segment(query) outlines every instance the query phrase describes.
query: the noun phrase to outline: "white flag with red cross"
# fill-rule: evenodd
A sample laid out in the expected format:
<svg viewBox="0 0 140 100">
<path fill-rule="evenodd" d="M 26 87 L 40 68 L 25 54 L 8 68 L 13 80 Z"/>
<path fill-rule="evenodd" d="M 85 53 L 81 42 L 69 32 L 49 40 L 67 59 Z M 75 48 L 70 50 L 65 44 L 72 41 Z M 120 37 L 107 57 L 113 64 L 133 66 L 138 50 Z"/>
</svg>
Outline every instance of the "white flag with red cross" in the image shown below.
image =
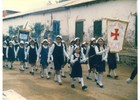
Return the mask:
<svg viewBox="0 0 140 100">
<path fill-rule="evenodd" d="M 122 51 L 124 39 L 128 24 L 128 22 L 124 21 L 117 20 L 113 20 L 107 19 L 107 39 L 108 45 L 110 49 L 111 52 L 119 52 L 121 49 Z"/>
</svg>

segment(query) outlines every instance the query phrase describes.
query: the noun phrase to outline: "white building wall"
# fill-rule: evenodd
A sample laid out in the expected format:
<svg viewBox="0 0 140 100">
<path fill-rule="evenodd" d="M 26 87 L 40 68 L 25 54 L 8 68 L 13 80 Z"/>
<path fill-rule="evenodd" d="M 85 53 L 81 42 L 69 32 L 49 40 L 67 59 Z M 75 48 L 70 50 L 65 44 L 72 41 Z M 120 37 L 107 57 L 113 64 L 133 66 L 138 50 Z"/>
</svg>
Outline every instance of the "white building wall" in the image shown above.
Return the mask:
<svg viewBox="0 0 140 100">
<path fill-rule="evenodd" d="M 61 11 L 52 13 L 53 19 L 54 20 L 59 20 L 60 22 L 60 33 L 63 35 L 69 35 L 70 40 L 75 37 L 75 22 L 79 20 L 83 20 L 84 22 L 84 29 L 83 29 L 86 34 L 84 36 L 84 40 L 89 40 L 90 37 L 93 36 L 94 32 L 93 31 L 93 25 L 94 21 L 98 20 L 102 20 L 102 33 L 105 33 L 106 31 L 106 18 L 123 20 L 129 22 L 128 28 L 126 36 L 126 41 L 128 41 L 131 43 L 133 43 L 135 39 L 135 17 L 133 14 L 137 12 L 137 4 L 136 0 L 119 0 L 115 1 L 111 1 L 94 4 L 93 4 L 86 6 L 70 8 L 69 10 Z M 47 13 L 45 14 L 35 15 L 31 15 L 25 16 L 18 18 L 7 20 L 4 21 L 3 26 L 3 33 L 7 33 L 8 31 L 9 26 L 25 25 L 28 20 L 28 26 L 27 28 L 37 22 L 41 22 L 41 23 L 46 25 L 51 23 L 51 13 Z"/>
</svg>

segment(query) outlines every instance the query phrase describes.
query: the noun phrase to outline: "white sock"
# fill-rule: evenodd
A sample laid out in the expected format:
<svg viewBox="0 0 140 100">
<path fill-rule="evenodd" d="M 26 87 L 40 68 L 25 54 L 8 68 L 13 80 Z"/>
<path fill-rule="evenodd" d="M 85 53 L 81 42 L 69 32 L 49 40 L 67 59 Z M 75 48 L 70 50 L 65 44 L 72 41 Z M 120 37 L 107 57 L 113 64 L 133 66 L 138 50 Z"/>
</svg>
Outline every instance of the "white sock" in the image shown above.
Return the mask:
<svg viewBox="0 0 140 100">
<path fill-rule="evenodd" d="M 78 81 L 81 82 L 81 78 L 78 78 Z"/>
<path fill-rule="evenodd" d="M 94 79 L 98 80 L 97 75 L 94 71 Z"/>
<path fill-rule="evenodd" d="M 11 67 L 10 68 L 12 67 L 12 61 L 10 64 Z"/>
<path fill-rule="evenodd" d="M 80 78 L 82 87 L 84 86 L 84 83 L 83 78 Z"/>
<path fill-rule="evenodd" d="M 113 72 L 114 76 L 116 76 L 116 72 L 114 68 Z"/>
<path fill-rule="evenodd" d="M 71 80 L 71 84 L 74 84 L 74 81 L 72 77 Z"/>
<path fill-rule="evenodd" d="M 54 80 L 57 81 L 57 74 L 55 72 Z"/>
<path fill-rule="evenodd" d="M 61 83 L 62 81 L 61 80 L 61 76 L 60 75 L 56 75 L 58 76 L 58 82 Z"/>
<path fill-rule="evenodd" d="M 64 76 L 64 68 L 60 68 L 62 69 L 62 76 Z"/>
<path fill-rule="evenodd" d="M 100 85 L 104 85 L 102 83 L 102 74 L 99 74 L 98 77 L 98 81 Z"/>
<path fill-rule="evenodd" d="M 31 72 L 34 72 L 34 66 L 31 67 Z"/>
<path fill-rule="evenodd" d="M 11 68 L 11 63 L 9 61 L 8 64 L 9 68 Z"/>
<path fill-rule="evenodd" d="M 44 75 L 44 69 L 42 68 L 41 67 L 42 75 Z"/>
<path fill-rule="evenodd" d="M 44 74 L 45 72 L 47 78 L 48 76 L 49 78 L 48 71 L 47 69 L 44 69 Z"/>
<path fill-rule="evenodd" d="M 6 59 L 6 64 L 8 67 L 8 61 Z"/>
<path fill-rule="evenodd" d="M 48 72 L 50 72 L 50 66 L 47 67 Z"/>
<path fill-rule="evenodd" d="M 21 65 L 20 69 L 24 69 L 23 66 L 24 65 Z"/>
<path fill-rule="evenodd" d="M 28 62 L 25 62 L 25 68 L 28 68 Z"/>
</svg>

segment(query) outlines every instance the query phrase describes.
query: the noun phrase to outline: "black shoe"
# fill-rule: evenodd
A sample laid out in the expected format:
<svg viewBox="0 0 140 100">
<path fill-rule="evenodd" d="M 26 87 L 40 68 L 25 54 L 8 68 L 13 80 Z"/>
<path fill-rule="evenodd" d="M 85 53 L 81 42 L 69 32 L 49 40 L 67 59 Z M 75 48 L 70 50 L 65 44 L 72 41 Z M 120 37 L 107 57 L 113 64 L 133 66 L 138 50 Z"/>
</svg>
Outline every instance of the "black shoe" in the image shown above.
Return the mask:
<svg viewBox="0 0 140 100">
<path fill-rule="evenodd" d="M 34 75 L 34 72 L 30 72 L 31 75 Z"/>
<path fill-rule="evenodd" d="M 12 66 L 11 68 L 8 69 L 12 70 Z"/>
<path fill-rule="evenodd" d="M 25 70 L 23 69 L 18 69 L 22 72 Z"/>
<path fill-rule="evenodd" d="M 72 83 L 71 88 L 75 88 L 75 85 L 73 84 Z"/>
<path fill-rule="evenodd" d="M 50 78 L 50 76 L 46 77 L 47 80 L 51 79 Z"/>
<path fill-rule="evenodd" d="M 91 80 L 93 80 L 89 77 L 86 77 L 86 79 Z"/>
<path fill-rule="evenodd" d="M 107 75 L 108 78 L 112 78 L 112 76 L 111 75 Z"/>
<path fill-rule="evenodd" d="M 116 76 L 114 76 L 115 79 L 119 79 L 118 78 L 117 74 Z"/>
<path fill-rule="evenodd" d="M 44 78 L 44 74 L 43 76 L 42 71 L 40 71 L 40 77 L 43 78 Z"/>
<path fill-rule="evenodd" d="M 38 68 L 36 67 L 33 69 L 36 71 L 38 71 Z"/>
<path fill-rule="evenodd" d="M 62 78 L 66 78 L 66 76 L 64 75 L 65 76 L 61 75 Z"/>
<path fill-rule="evenodd" d="M 88 87 L 84 85 L 82 88 L 82 90 L 86 90 L 87 88 Z"/>
<path fill-rule="evenodd" d="M 103 85 L 99 85 L 100 88 L 103 88 Z"/>
<path fill-rule="evenodd" d="M 59 85 L 62 85 L 62 82 L 59 82 Z"/>
<path fill-rule="evenodd" d="M 80 84 L 81 84 L 81 81 L 77 82 Z"/>
<path fill-rule="evenodd" d="M 51 75 L 51 72 L 48 72 L 49 75 Z"/>
<path fill-rule="evenodd" d="M 97 79 L 94 79 L 95 82 L 97 82 Z"/>
</svg>

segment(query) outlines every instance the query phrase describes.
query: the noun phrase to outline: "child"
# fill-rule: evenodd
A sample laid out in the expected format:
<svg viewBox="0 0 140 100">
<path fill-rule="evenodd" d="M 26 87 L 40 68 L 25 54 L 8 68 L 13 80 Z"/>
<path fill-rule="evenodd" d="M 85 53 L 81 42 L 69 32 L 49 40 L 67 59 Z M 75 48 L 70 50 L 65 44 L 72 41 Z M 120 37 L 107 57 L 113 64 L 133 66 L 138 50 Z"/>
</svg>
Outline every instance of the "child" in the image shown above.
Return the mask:
<svg viewBox="0 0 140 100">
<path fill-rule="evenodd" d="M 80 78 L 81 83 L 82 87 L 82 90 L 86 90 L 87 88 L 88 87 L 84 85 L 84 83 L 82 75 L 82 70 L 81 63 L 85 62 L 86 60 L 85 58 L 84 60 L 81 54 L 80 47 L 78 46 L 76 46 L 74 51 L 75 51 L 73 55 L 71 57 L 71 61 L 70 59 L 71 65 L 72 70 L 71 68 L 71 75 L 70 73 L 71 79 L 71 87 L 74 88 L 75 88 L 74 82 L 74 78 Z"/>
<path fill-rule="evenodd" d="M 83 42 L 81 47 L 83 50 L 84 56 L 86 56 L 87 49 L 88 47 L 88 43 L 87 42 Z M 86 64 L 88 71 L 89 69 L 89 65 L 87 60 L 85 63 L 82 64 Z"/>
<path fill-rule="evenodd" d="M 25 51 L 25 55 L 24 68 L 27 69 L 28 69 L 28 60 L 27 51 L 29 43 L 27 42 L 26 41 L 24 45 Z M 27 56 L 27 57 L 26 58 L 26 56 Z"/>
<path fill-rule="evenodd" d="M 41 78 L 45 77 L 44 76 L 44 72 L 46 77 L 48 79 L 50 79 L 50 76 L 48 74 L 48 69 L 47 71 L 48 64 L 47 60 L 48 58 L 48 54 L 49 50 L 48 45 L 48 40 L 46 39 L 45 38 L 42 42 L 42 44 L 39 49 L 38 52 L 38 59 L 40 55 L 40 57 L 41 61 L 40 61 L 42 69 L 41 74 Z"/>
<path fill-rule="evenodd" d="M 101 37 L 100 36 L 97 40 L 97 46 L 95 46 L 96 57 L 97 65 L 96 69 L 98 73 L 98 79 L 96 83 L 98 84 L 96 85 L 99 85 L 102 89 L 103 87 L 102 79 L 103 75 L 103 72 L 105 72 L 105 62 L 107 59 L 107 52 L 105 51 L 107 51 L 104 43 L 104 39 Z"/>
<path fill-rule="evenodd" d="M 69 58 L 65 50 L 64 46 L 61 41 L 62 41 L 62 37 L 59 35 L 57 35 L 56 38 L 56 42 L 53 43 L 49 51 L 48 60 L 48 62 L 50 62 L 50 58 L 52 54 L 53 56 L 54 65 L 55 73 L 55 80 L 56 82 L 58 77 L 58 81 L 59 85 L 63 85 L 62 84 L 60 73 L 61 68 L 64 63 L 64 53 L 66 55 L 68 59 L 69 59 Z"/>
<path fill-rule="evenodd" d="M 114 78 L 117 79 L 118 77 L 118 75 L 117 75 L 115 70 L 117 69 L 117 61 L 119 61 L 119 57 L 118 53 L 109 52 L 111 51 L 109 49 L 107 60 L 109 68 L 108 74 L 107 77 L 112 78 L 112 76 L 110 74 L 111 70 L 112 70 L 114 74 Z"/>
<path fill-rule="evenodd" d="M 31 39 L 30 42 L 30 46 L 28 48 L 27 53 L 29 56 L 29 64 L 31 65 L 30 74 L 33 75 L 34 75 L 34 67 L 36 63 L 37 57 L 37 47 L 34 46 L 35 41 L 33 40 L 35 39 Z M 27 56 L 26 54 L 26 58 L 27 60 Z"/>
<path fill-rule="evenodd" d="M 70 58 L 71 56 L 74 52 L 74 48 L 77 46 L 79 46 L 80 48 L 81 54 L 84 60 L 85 58 L 85 56 L 83 52 L 83 48 L 81 48 L 80 44 L 80 38 L 78 37 L 76 37 L 74 41 L 75 42 L 73 46 L 72 47 L 71 53 L 70 54 Z M 79 85 L 81 82 L 80 77 L 79 79 L 78 77 Z M 71 69 L 70 70 L 71 72 Z"/>
<path fill-rule="evenodd" d="M 130 77 L 126 80 L 127 83 L 131 83 L 133 79 L 134 79 L 137 74 L 137 67 L 135 67 L 131 73 Z"/>
<path fill-rule="evenodd" d="M 7 42 L 5 40 L 3 43 L 3 65 L 4 67 L 8 67 L 7 63 L 6 52 L 7 46 Z"/>
<path fill-rule="evenodd" d="M 20 62 L 20 69 L 18 70 L 23 71 L 24 71 L 23 65 L 24 67 L 25 54 L 24 42 L 22 41 L 20 41 L 20 44 L 18 48 L 17 46 L 17 55 Z"/>
<path fill-rule="evenodd" d="M 96 38 L 91 38 L 90 45 L 87 50 L 86 56 L 90 57 L 89 58 L 89 63 L 90 69 L 89 67 L 87 78 L 88 80 L 92 80 L 90 76 L 91 71 L 93 71 L 94 75 L 94 80 L 97 81 L 97 76 L 95 71 L 96 71 L 97 64 L 96 63 L 96 54 L 95 50 L 96 42 Z"/>
<path fill-rule="evenodd" d="M 9 41 L 9 47 L 7 47 L 6 52 L 6 56 L 9 62 L 10 62 L 9 67 L 11 70 L 13 67 L 13 63 L 15 60 L 15 49 L 12 41 Z"/>
<path fill-rule="evenodd" d="M 67 59 L 65 55 L 64 58 L 64 64 L 63 64 L 61 69 L 62 71 L 62 75 L 61 76 L 62 78 L 66 78 L 65 74 L 64 73 L 65 71 L 64 66 L 66 65 L 67 61 Z M 64 40 L 62 40 L 62 44 L 63 44 L 66 52 L 67 52 L 67 48 L 66 44 Z"/>
</svg>

